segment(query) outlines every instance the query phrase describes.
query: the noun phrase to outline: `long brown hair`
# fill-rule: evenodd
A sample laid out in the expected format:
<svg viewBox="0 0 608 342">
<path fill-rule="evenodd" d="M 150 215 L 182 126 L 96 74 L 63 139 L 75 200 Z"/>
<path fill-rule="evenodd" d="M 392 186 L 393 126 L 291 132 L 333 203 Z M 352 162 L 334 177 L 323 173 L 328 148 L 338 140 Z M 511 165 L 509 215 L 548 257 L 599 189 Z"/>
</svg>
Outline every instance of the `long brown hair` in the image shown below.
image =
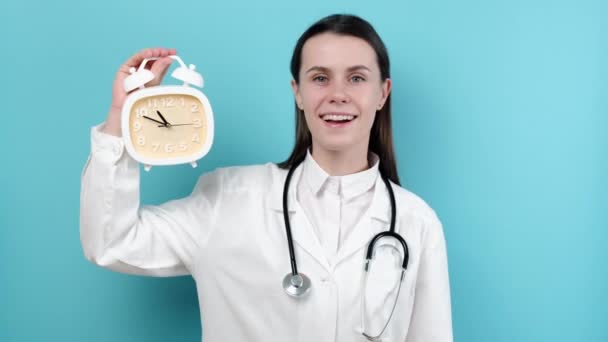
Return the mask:
<svg viewBox="0 0 608 342">
<path fill-rule="evenodd" d="M 316 35 L 327 32 L 343 35 L 352 36 L 365 40 L 375 51 L 382 81 L 386 81 L 390 76 L 390 64 L 387 49 L 379 36 L 370 23 L 359 17 L 352 15 L 335 14 L 324 18 L 315 23 L 304 32 L 297 42 L 291 60 L 290 70 L 294 81 L 299 85 L 299 73 L 301 66 L 301 55 L 304 44 L 308 39 Z M 381 173 L 396 184 L 400 185 L 393 146 L 391 119 L 391 96 L 390 94 L 381 110 L 377 111 L 370 133 L 369 149 L 378 155 L 380 160 L 379 168 Z M 305 158 L 308 149 L 312 144 L 312 138 L 303 113 L 294 102 L 296 121 L 296 140 L 294 148 L 287 160 L 277 164 L 280 168 L 287 169 L 300 162 Z"/>
</svg>

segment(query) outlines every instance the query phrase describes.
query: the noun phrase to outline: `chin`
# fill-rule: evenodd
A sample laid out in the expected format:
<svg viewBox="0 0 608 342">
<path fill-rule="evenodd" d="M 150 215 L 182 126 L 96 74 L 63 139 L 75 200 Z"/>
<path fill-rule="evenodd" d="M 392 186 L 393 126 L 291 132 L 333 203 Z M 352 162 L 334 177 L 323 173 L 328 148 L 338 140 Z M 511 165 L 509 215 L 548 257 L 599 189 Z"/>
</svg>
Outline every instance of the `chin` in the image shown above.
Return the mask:
<svg viewBox="0 0 608 342">
<path fill-rule="evenodd" d="M 327 151 L 338 152 L 345 151 L 354 146 L 355 143 L 350 139 L 330 139 L 323 141 L 318 141 L 315 145 L 322 149 Z"/>
</svg>

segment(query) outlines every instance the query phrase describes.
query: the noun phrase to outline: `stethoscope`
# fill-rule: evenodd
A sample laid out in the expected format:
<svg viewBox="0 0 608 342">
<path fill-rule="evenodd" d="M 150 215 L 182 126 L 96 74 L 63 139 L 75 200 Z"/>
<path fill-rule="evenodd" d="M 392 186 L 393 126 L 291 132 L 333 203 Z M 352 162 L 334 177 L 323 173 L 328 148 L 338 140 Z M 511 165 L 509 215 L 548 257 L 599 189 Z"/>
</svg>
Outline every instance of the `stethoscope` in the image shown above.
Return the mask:
<svg viewBox="0 0 608 342">
<path fill-rule="evenodd" d="M 403 281 L 409 258 L 409 253 L 407 243 L 395 230 L 396 208 L 394 192 L 387 177 L 381 173 L 381 177 L 387 187 L 390 199 L 391 209 L 391 213 L 390 230 L 381 232 L 374 236 L 369 243 L 366 254 L 364 284 L 362 292 L 362 333 L 369 341 L 377 341 L 383 333 L 390 322 L 396 306 Z M 401 244 L 403 251 L 403 260 L 398 291 L 389 317 L 379 334 L 371 336 L 365 332 L 365 300 L 364 295 L 367 288 L 367 281 L 369 272 L 369 266 L 374 254 L 374 246 L 382 237 L 390 237 L 396 239 Z M 292 176 L 296 168 L 302 161 L 293 164 L 288 173 L 285 182 L 283 192 L 283 212 L 291 264 L 291 272 L 284 277 L 282 282 L 284 290 L 290 297 L 301 298 L 305 296 L 310 292 L 311 286 L 311 280 L 304 274 L 298 272 L 295 256 L 288 211 L 288 197 L 289 185 Z"/>
</svg>

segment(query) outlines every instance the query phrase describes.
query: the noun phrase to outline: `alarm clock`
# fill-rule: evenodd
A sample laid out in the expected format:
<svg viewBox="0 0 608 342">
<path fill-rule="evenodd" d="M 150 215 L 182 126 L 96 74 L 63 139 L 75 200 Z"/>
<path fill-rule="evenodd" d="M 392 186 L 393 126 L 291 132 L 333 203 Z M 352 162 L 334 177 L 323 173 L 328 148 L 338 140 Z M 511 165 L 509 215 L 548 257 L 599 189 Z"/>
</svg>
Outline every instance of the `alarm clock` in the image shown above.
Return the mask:
<svg viewBox="0 0 608 342">
<path fill-rule="evenodd" d="M 173 55 L 169 57 L 179 62 L 180 66 L 173 71 L 171 77 L 183 81 L 183 85 L 161 85 L 150 87 L 143 86 L 148 82 L 154 79 L 155 75 L 149 70 L 145 68 L 146 62 L 160 58 L 152 58 L 144 59 L 137 70 L 132 66 L 129 76 L 125 80 L 123 85 L 126 92 L 138 89 L 127 96 L 121 112 L 122 134 L 126 149 L 130 156 L 143 165 L 145 170 L 149 171 L 152 166 L 163 165 L 174 165 L 191 163 L 192 167 L 197 167 L 197 161 L 208 153 L 212 145 L 214 133 L 214 122 L 212 109 L 206 95 L 192 86 L 203 87 L 203 78 L 195 69 L 195 65 L 186 66 L 180 57 Z"/>
</svg>

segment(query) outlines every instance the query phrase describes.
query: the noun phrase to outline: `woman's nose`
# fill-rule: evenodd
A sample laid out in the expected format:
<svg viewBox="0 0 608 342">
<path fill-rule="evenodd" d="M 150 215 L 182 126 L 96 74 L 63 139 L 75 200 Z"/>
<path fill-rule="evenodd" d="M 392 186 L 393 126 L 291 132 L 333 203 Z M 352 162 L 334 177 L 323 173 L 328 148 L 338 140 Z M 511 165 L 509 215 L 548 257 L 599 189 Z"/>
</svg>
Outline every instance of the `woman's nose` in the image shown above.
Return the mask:
<svg viewBox="0 0 608 342">
<path fill-rule="evenodd" d="M 348 95 L 347 85 L 340 81 L 335 81 L 337 82 L 333 82 L 333 84 L 331 88 L 330 89 L 331 93 L 330 94 L 330 102 L 333 103 L 348 103 L 350 100 L 349 93 Z"/>
</svg>

